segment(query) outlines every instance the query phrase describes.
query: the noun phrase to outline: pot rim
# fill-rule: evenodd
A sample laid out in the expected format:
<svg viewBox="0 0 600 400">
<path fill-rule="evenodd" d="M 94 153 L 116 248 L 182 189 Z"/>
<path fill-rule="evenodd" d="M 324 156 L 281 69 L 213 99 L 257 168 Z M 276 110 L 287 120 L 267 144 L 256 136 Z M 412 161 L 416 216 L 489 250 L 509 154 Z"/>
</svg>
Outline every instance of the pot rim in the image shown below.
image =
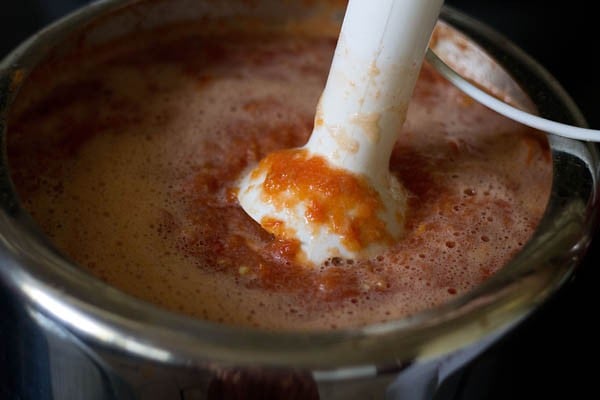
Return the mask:
<svg viewBox="0 0 600 400">
<path fill-rule="evenodd" d="M 41 59 L 51 45 L 59 42 L 71 32 L 98 17 L 142 1 L 105 0 L 90 4 L 46 27 L 19 46 L 0 63 L 0 133 L 3 149 L 0 159 L 0 278 L 23 299 L 32 317 L 40 313 L 60 322 L 89 341 L 113 350 L 125 351 L 146 359 L 182 366 L 214 364 L 225 365 L 254 364 L 303 368 L 318 370 L 342 369 L 366 376 L 375 372 L 363 366 L 387 367 L 404 365 L 410 361 L 448 353 L 516 323 L 531 312 L 567 280 L 589 243 L 597 218 L 598 155 L 595 146 L 573 140 L 548 136 L 553 151 L 554 177 L 551 199 L 543 219 L 527 245 L 506 266 L 480 286 L 450 302 L 400 320 L 357 328 L 331 331 L 277 332 L 228 326 L 195 319 L 161 309 L 116 290 L 90 275 L 62 256 L 41 233 L 27 213 L 21 208 L 8 172 L 6 150 L 6 115 L 28 69 Z M 527 55 L 499 34 L 481 23 L 445 5 L 441 18 L 467 35 L 493 56 L 495 48 L 511 66 L 511 75 L 516 78 L 533 79 L 556 98 L 567 122 L 585 127 L 585 122 L 574 103 L 551 75 Z M 578 171 L 588 171 L 591 182 L 576 187 L 577 194 L 567 193 L 569 176 Z M 576 161 L 578 169 L 565 172 L 561 169 Z M 524 71 L 519 77 L 512 73 L 515 66 Z M 540 106 L 542 116 L 552 107 Z"/>
</svg>

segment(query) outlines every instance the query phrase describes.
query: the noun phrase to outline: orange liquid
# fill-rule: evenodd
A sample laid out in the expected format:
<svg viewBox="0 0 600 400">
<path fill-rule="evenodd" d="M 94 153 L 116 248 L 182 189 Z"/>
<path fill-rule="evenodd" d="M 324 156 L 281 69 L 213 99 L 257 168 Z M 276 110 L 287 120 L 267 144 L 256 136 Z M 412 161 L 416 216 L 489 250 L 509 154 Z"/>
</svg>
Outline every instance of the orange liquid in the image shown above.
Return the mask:
<svg viewBox="0 0 600 400">
<path fill-rule="evenodd" d="M 274 329 L 325 329 L 360 326 L 400 318 L 442 303 L 475 287 L 507 263 L 530 237 L 544 210 L 551 186 L 551 165 L 548 144 L 541 134 L 507 120 L 470 101 L 425 65 L 389 165 L 392 173 L 410 192 L 405 237 L 374 259 L 354 260 L 333 259 L 315 268 L 297 264 L 293 257 L 298 245 L 292 240 L 279 240 L 261 228 L 241 210 L 234 194 L 237 179 L 245 170 L 273 151 L 304 145 L 311 131 L 317 101 L 324 85 L 335 44 L 331 39 L 295 37 L 246 37 L 209 38 L 194 35 L 144 50 L 133 50 L 61 80 L 42 74 L 35 75 L 19 96 L 9 124 L 8 149 L 13 178 L 22 201 L 44 231 L 65 254 L 98 278 L 132 295 L 168 309 L 195 317 L 229 324 Z M 310 218 L 334 219 L 342 209 L 325 203 L 315 206 Z M 348 240 L 359 242 L 381 232 L 366 217 L 367 237 L 349 227 Z M 313 170 L 299 171 L 299 181 Z"/>
</svg>

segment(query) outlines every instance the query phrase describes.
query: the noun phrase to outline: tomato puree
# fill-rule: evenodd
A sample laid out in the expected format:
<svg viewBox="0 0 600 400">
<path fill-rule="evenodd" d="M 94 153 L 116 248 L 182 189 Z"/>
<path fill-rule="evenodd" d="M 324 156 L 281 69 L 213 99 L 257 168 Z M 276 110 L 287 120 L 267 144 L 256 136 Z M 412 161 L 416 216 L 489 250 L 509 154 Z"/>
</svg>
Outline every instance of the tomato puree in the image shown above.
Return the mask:
<svg viewBox="0 0 600 400">
<path fill-rule="evenodd" d="M 425 64 L 390 161 L 390 170 L 409 193 L 405 236 L 399 241 L 391 241 L 376 216 L 380 203 L 359 179 L 348 179 L 326 170 L 320 161 L 298 153 L 295 163 L 283 164 L 268 181 L 268 187 L 282 207 L 293 205 L 293 200 L 277 197 L 278 188 L 291 178 L 299 195 L 311 200 L 306 219 L 334 225 L 352 247 L 376 240 L 389 241 L 389 247 L 373 258 L 361 260 L 332 259 L 313 267 L 294 260 L 299 245 L 289 234 L 279 238 L 263 229 L 242 211 L 234 194 L 238 177 L 271 152 L 302 146 L 312 131 L 315 109 L 327 75 L 336 42 L 330 38 L 302 36 L 225 35 L 209 37 L 194 35 L 176 37 L 165 43 L 118 52 L 84 68 L 47 69 L 33 74 L 19 95 L 8 124 L 7 144 L 12 177 L 23 204 L 60 251 L 94 276 L 131 295 L 178 313 L 226 324 L 288 330 L 327 329 L 359 326 L 402 318 L 464 294 L 494 274 L 516 254 L 532 234 L 545 209 L 551 186 L 551 159 L 545 136 L 504 118 L 469 100 Z M 358 207 L 359 211 L 351 224 L 339 224 L 346 210 Z M 274 233 L 286 231 L 281 221 L 264 221 Z M 329 192 L 344 193 L 336 205 L 326 199 Z M 277 163 L 277 152 L 268 162 Z"/>
<path fill-rule="evenodd" d="M 263 184 L 263 202 L 272 204 L 278 209 L 292 209 L 302 204 L 306 205 L 305 220 L 315 229 L 326 229 L 342 237 L 341 243 L 350 250 L 358 252 L 374 243 L 392 244 L 393 239 L 380 215 L 384 207 L 379 195 L 365 178 L 331 166 L 325 158 L 315 155 L 309 156 L 308 151 L 304 149 L 290 149 L 271 153 L 259 163 L 253 174 L 267 173 Z M 289 232 L 283 221 L 261 221 L 262 227 L 276 236 L 291 239 L 296 237 L 295 232 Z"/>
</svg>

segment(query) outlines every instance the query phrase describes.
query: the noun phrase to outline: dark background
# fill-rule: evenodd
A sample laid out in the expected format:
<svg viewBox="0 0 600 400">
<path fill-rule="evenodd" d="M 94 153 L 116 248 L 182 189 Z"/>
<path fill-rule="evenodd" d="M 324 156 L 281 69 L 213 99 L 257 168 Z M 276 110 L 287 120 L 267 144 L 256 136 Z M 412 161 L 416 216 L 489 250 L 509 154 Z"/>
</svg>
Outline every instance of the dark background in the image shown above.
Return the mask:
<svg viewBox="0 0 600 400">
<path fill-rule="evenodd" d="M 597 364 L 599 329 L 596 323 L 599 314 L 596 287 L 599 276 L 597 266 L 600 262 L 600 234 L 597 234 L 585 259 L 574 279 L 556 296 L 523 324 L 470 365 L 460 376 L 454 377 L 453 385 L 457 390 L 455 399 L 537 399 L 545 397 L 573 399 L 598 398 Z M 600 60 L 596 53 L 600 48 L 596 14 L 589 9 L 593 3 L 580 0 L 565 2 L 501 0 L 446 0 L 446 4 L 454 7 L 492 26 L 528 53 L 554 75 L 580 107 L 592 128 L 600 129 Z M 85 4 L 86 0 L 0 0 L 0 59 L 20 42 L 44 25 L 80 5 Z"/>
</svg>

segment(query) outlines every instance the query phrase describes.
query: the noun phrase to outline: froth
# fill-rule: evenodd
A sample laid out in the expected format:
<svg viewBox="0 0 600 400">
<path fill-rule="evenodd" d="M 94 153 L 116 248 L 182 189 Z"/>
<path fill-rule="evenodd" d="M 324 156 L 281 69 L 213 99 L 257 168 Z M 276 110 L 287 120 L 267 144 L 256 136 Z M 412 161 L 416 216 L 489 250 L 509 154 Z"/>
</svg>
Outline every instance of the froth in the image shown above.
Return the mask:
<svg viewBox="0 0 600 400">
<path fill-rule="evenodd" d="M 549 153 L 545 139 L 534 132 L 506 120 L 469 101 L 425 66 L 409 110 L 408 120 L 391 156 L 391 171 L 410 191 L 406 238 L 382 254 L 370 260 L 330 259 L 315 269 L 293 264 L 286 255 L 287 249 L 244 214 L 231 191 L 240 172 L 273 150 L 302 145 L 310 135 L 314 110 L 328 71 L 334 42 L 323 39 L 258 37 L 215 39 L 190 36 L 160 47 L 117 57 L 52 88 L 50 77 L 39 77 L 37 84 L 49 86 L 41 100 L 35 84 L 17 98 L 19 112 L 11 116 L 8 139 L 13 178 L 23 202 L 45 231 L 65 254 L 106 282 L 140 298 L 175 311 L 218 322 L 275 329 L 327 329 L 356 326 L 396 319 L 440 304 L 473 288 L 501 268 L 527 241 L 542 214 L 550 187 Z"/>
</svg>

